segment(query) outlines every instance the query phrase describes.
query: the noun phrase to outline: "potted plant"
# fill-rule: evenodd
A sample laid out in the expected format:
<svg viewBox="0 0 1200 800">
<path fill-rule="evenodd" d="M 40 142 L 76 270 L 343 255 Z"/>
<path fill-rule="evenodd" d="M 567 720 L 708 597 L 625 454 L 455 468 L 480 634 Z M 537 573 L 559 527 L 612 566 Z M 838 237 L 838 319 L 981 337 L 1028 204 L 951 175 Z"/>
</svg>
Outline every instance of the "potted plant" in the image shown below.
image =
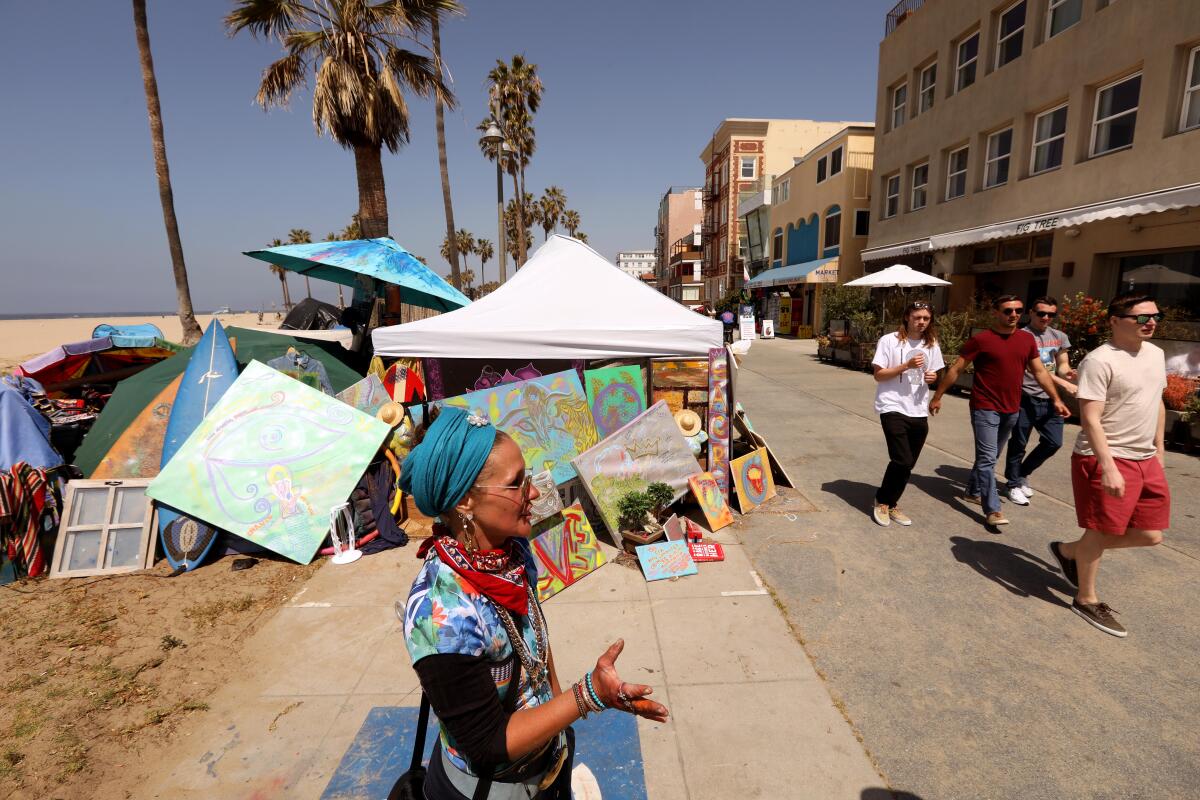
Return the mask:
<svg viewBox="0 0 1200 800">
<path fill-rule="evenodd" d="M 852 355 L 851 366 L 861 369 L 868 368 L 874 356 L 875 347 L 882 333 L 882 324 L 875 312 L 870 310 L 862 310 L 851 313 L 850 318 L 850 324 L 853 338 L 856 343 L 852 348 Z"/>
<path fill-rule="evenodd" d="M 817 357 L 822 361 L 832 361 L 834 352 L 832 338 L 826 333 L 822 333 L 816 337 L 817 345 Z"/>
<path fill-rule="evenodd" d="M 1197 437 L 1197 429 L 1200 425 L 1200 402 L 1197 398 L 1197 381 L 1174 373 L 1167 375 L 1167 385 L 1163 391 L 1163 400 L 1166 408 L 1165 437 L 1168 442 L 1186 446 Z"/>
<path fill-rule="evenodd" d="M 659 518 L 664 510 L 674 500 L 674 492 L 668 484 L 661 482 L 655 482 L 648 485 L 645 491 L 629 491 L 619 499 L 617 509 L 619 517 L 619 525 L 626 549 L 637 545 L 648 544 L 658 540 L 665 535 Z"/>
<path fill-rule="evenodd" d="M 1189 450 L 1200 443 L 1200 393 L 1193 393 L 1180 415 L 1180 421 L 1187 426 L 1186 430 L 1187 440 L 1184 444 Z"/>
</svg>

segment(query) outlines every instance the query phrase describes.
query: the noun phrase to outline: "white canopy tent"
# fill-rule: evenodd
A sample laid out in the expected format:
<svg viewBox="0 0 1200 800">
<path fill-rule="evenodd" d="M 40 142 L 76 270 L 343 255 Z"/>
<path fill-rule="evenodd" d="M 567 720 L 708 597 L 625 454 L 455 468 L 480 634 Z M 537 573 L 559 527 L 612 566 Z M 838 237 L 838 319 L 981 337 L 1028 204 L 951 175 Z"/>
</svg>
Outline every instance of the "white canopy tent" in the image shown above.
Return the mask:
<svg viewBox="0 0 1200 800">
<path fill-rule="evenodd" d="M 596 359 L 632 356 L 707 357 L 709 349 L 723 347 L 723 324 L 694 312 L 619 269 L 581 241 L 556 234 L 543 244 L 510 280 L 493 293 L 461 309 L 409 323 L 376 329 L 372 334 L 375 351 L 378 355 L 447 358 L 547 358 Z"/>
</svg>

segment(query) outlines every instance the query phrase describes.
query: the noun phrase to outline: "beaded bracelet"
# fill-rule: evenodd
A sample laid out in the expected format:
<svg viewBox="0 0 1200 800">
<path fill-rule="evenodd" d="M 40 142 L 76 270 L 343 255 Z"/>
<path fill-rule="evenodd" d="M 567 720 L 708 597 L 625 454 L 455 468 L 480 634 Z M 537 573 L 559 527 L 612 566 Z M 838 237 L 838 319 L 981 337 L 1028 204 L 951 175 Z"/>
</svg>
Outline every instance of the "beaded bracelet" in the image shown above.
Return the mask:
<svg viewBox="0 0 1200 800">
<path fill-rule="evenodd" d="M 600 698 L 598 694 L 595 690 L 592 682 L 591 671 L 586 676 L 586 686 L 589 694 L 595 705 L 599 707 L 599 710 L 605 710 L 609 708 Z"/>
</svg>

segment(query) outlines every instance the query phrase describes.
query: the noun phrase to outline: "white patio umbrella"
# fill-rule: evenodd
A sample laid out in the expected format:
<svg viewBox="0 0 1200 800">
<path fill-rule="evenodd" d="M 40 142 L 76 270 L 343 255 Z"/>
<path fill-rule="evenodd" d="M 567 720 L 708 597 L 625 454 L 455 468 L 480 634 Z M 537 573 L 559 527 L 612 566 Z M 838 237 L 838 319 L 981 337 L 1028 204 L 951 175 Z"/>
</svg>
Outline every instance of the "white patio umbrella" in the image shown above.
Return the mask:
<svg viewBox="0 0 1200 800">
<path fill-rule="evenodd" d="M 1200 278 L 1180 271 L 1174 270 L 1160 264 L 1149 264 L 1126 272 L 1122 277 L 1122 281 L 1128 283 L 1131 288 L 1136 284 L 1195 284 L 1200 283 Z"/>
<path fill-rule="evenodd" d="M 950 282 L 913 269 L 903 264 L 895 264 L 882 270 L 865 275 L 860 278 L 847 282 L 845 286 L 872 288 L 903 288 L 927 286 L 948 286 Z M 882 323 L 886 325 L 886 301 L 883 305 Z"/>
</svg>

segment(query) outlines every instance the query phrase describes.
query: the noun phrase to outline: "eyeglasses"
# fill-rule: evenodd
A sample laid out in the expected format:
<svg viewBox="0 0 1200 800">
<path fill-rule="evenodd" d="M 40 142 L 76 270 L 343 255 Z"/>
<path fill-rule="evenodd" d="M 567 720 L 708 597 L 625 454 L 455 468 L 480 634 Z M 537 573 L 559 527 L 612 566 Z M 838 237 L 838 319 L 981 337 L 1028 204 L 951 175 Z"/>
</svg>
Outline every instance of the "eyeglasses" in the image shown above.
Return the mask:
<svg viewBox="0 0 1200 800">
<path fill-rule="evenodd" d="M 1138 325 L 1146 325 L 1152 320 L 1157 323 L 1162 321 L 1165 317 L 1163 311 L 1151 314 L 1138 314 L 1134 315 L 1130 314 L 1118 315 L 1114 315 L 1120 318 L 1127 319 L 1134 319 Z"/>
<path fill-rule="evenodd" d="M 1007 316 L 1017 315 L 1018 316 L 1024 312 L 1023 308 L 1006 308 L 1000 309 L 1000 313 L 1001 313 Z"/>
<path fill-rule="evenodd" d="M 522 497 L 528 497 L 530 493 L 530 489 L 532 485 L 532 472 L 527 469 L 522 480 L 518 484 L 500 485 L 481 485 L 477 484 L 472 487 L 474 489 L 494 489 L 511 491 L 519 489 Z"/>
<path fill-rule="evenodd" d="M 1033 313 L 1040 318 L 1053 319 L 1058 316 L 1057 312 L 1035 311 Z"/>
<path fill-rule="evenodd" d="M 922 302 L 914 302 L 909 305 L 914 310 L 931 310 L 932 308 L 930 304 Z"/>
</svg>

